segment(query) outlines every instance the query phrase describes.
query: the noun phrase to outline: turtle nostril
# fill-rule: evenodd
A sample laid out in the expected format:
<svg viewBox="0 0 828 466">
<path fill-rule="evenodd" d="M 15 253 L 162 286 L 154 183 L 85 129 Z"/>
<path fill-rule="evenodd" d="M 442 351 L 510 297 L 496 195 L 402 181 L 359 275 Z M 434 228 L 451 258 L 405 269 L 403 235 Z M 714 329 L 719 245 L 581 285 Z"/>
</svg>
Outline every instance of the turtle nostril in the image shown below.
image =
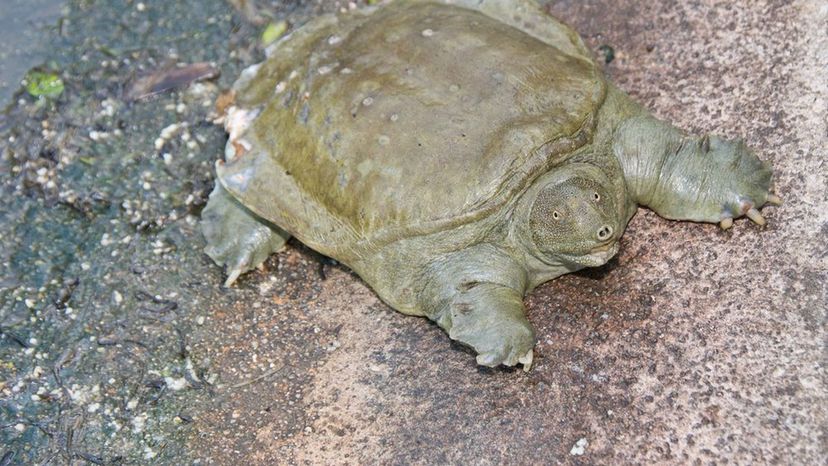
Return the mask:
<svg viewBox="0 0 828 466">
<path fill-rule="evenodd" d="M 602 241 L 609 239 L 612 235 L 613 231 L 612 227 L 608 226 L 604 226 L 598 231 L 597 235 L 598 239 Z"/>
</svg>

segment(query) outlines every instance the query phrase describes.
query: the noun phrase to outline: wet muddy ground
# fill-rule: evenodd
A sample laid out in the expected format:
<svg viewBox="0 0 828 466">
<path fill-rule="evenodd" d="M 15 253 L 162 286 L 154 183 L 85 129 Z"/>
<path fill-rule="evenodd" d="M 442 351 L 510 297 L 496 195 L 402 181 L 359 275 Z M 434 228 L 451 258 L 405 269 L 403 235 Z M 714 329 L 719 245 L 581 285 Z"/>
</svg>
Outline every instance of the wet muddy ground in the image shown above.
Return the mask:
<svg viewBox="0 0 828 466">
<path fill-rule="evenodd" d="M 205 255 L 196 220 L 213 183 L 212 162 L 223 152 L 224 132 L 212 123 L 215 101 L 243 67 L 261 59 L 260 36 L 268 23 L 285 20 L 292 29 L 319 13 L 340 8 L 332 2 L 198 1 L 158 2 L 72 0 L 51 34 L 52 51 L 38 70 L 58 76 L 66 88 L 57 98 L 38 98 L 19 90 L 0 119 L 0 439 L 0 464 L 84 464 L 527 463 L 614 464 L 619 462 L 820 464 L 828 461 L 825 312 L 828 305 L 828 200 L 828 77 L 828 40 L 824 33 L 828 10 L 820 1 L 652 2 L 548 1 L 550 11 L 576 28 L 606 63 L 607 75 L 657 114 L 691 131 L 741 135 L 776 169 L 776 191 L 787 200 L 782 208 L 765 210 L 770 224 L 763 229 L 739 220 L 728 233 L 712 225 L 671 223 L 643 210 L 632 220 L 618 256 L 605 267 L 560 278 L 536 290 L 526 301 L 539 338 L 534 371 L 480 369 L 471 355 L 426 320 L 399 315 L 381 302 L 355 275 L 294 242 L 232 289 L 221 289 L 222 273 Z M 174 89 L 155 93 L 165 77 Z"/>
</svg>

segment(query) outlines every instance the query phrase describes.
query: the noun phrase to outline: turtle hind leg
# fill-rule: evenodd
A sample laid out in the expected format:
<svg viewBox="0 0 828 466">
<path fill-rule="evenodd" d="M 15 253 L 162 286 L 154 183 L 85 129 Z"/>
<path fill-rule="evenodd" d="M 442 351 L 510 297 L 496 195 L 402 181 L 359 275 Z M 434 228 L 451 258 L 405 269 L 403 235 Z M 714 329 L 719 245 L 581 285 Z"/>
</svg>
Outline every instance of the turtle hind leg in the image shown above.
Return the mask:
<svg viewBox="0 0 828 466">
<path fill-rule="evenodd" d="M 226 267 L 228 276 L 224 286 L 231 286 L 241 274 L 259 266 L 267 259 L 269 255 L 282 249 L 290 235 L 279 228 L 263 220 L 238 203 L 218 182 L 209 197 L 208 203 L 202 213 L 201 228 L 207 244 L 203 251 L 217 264 Z"/>
</svg>

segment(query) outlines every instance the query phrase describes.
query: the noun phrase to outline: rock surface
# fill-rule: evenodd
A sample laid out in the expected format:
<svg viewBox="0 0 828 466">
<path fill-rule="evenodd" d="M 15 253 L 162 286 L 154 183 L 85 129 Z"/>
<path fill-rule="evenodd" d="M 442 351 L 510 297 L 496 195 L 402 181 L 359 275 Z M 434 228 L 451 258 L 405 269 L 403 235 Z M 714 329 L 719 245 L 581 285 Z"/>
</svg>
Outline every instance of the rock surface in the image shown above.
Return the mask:
<svg viewBox="0 0 828 466">
<path fill-rule="evenodd" d="M 826 309 L 828 305 L 828 168 L 828 77 L 827 7 L 820 1 L 661 2 L 645 6 L 634 0 L 549 1 L 550 12 L 576 28 L 598 55 L 615 52 L 605 69 L 614 81 L 660 116 L 688 130 L 743 137 L 775 168 L 776 191 L 787 201 L 783 207 L 765 210 L 770 225 L 762 229 L 742 219 L 726 233 L 711 225 L 669 222 L 642 209 L 630 224 L 618 256 L 605 267 L 563 277 L 539 288 L 527 300 L 530 319 L 538 331 L 535 368 L 529 372 L 477 368 L 471 355 L 426 320 L 399 315 L 386 306 L 353 274 L 295 243 L 229 290 L 221 289 L 222 274 L 199 251 L 204 245 L 193 222 L 211 184 L 211 161 L 222 152 L 222 131 L 205 123 L 213 101 L 244 65 L 257 61 L 255 15 L 232 15 L 223 2 L 198 2 L 198 19 L 174 23 L 196 10 L 185 2 L 147 3 L 146 12 L 126 1 L 125 11 L 165 20 L 144 31 L 145 19 L 135 19 L 135 36 L 114 32 L 92 36 L 131 60 L 129 65 L 70 35 L 77 51 L 63 64 L 69 91 L 55 106 L 37 109 L 32 101 L 16 104 L 1 121 L 3 196 L 16 201 L 0 208 L 2 257 L 2 412 L 2 442 L 23 462 L 56 458 L 180 464 L 198 459 L 202 464 L 367 463 L 469 464 L 766 463 L 823 464 L 828 460 L 828 388 L 826 384 Z M 152 68 L 167 59 L 171 47 L 180 62 L 216 61 L 222 67 L 221 79 L 129 105 L 118 102 L 116 92 L 136 67 Z M 295 25 L 334 5 L 289 4 L 273 13 Z M 110 20 L 113 12 L 89 12 L 80 1 L 71 14 L 77 28 Z M 188 46 L 182 36 L 204 28 L 199 47 Z M 108 67 L 90 66 L 81 55 L 114 62 Z"/>
</svg>

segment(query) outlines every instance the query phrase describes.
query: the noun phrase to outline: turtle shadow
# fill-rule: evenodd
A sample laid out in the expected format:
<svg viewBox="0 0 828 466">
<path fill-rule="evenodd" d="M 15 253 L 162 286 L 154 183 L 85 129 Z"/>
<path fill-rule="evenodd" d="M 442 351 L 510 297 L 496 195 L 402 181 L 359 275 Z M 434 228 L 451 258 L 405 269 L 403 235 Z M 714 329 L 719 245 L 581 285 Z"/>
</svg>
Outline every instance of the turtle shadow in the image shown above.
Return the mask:
<svg viewBox="0 0 828 466">
<path fill-rule="evenodd" d="M 612 258 L 612 259 L 602 266 L 585 268 L 575 272 L 571 273 L 571 275 L 592 280 L 602 280 L 613 272 L 619 265 L 618 255 Z"/>
</svg>

